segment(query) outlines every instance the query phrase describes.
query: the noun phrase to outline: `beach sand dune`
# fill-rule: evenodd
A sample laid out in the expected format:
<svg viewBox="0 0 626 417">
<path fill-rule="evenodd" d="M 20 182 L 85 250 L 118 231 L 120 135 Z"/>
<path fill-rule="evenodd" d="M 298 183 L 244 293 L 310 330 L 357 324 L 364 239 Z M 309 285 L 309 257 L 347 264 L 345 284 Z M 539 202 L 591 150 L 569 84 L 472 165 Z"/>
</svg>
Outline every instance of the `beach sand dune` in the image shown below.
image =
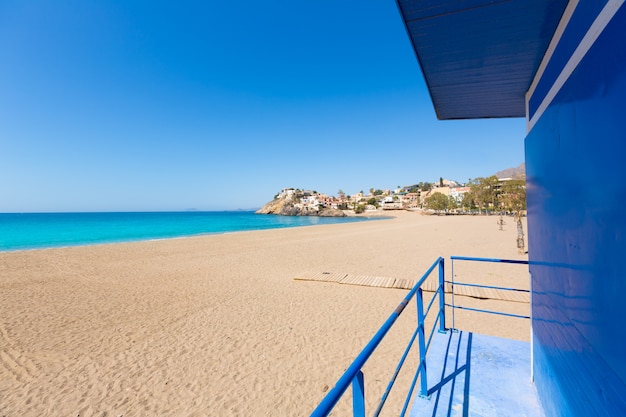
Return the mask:
<svg viewBox="0 0 626 417">
<path fill-rule="evenodd" d="M 460 255 L 520 259 L 515 242 L 516 230 L 511 219 L 503 232 L 498 230 L 497 217 L 459 216 L 424 216 L 417 213 L 397 212 L 392 220 L 238 233 L 157 241 L 0 253 L 0 416 L 307 416 L 408 292 L 404 290 L 293 280 L 298 274 L 325 271 L 417 280 L 437 256 Z M 369 407 L 388 381 L 414 323 L 415 307 L 412 303 L 365 370 Z M 456 312 L 456 325 L 465 329 L 528 341 L 529 321 Z M 499 269 L 502 265 L 458 265 L 458 277 L 465 273 L 470 280 L 482 274 L 491 283 L 528 288 L 527 268 Z M 461 304 L 528 314 L 528 304 L 458 297 Z M 340 411 L 349 406 L 349 398 L 338 406 Z M 390 414 L 398 401 L 391 398 Z"/>
</svg>

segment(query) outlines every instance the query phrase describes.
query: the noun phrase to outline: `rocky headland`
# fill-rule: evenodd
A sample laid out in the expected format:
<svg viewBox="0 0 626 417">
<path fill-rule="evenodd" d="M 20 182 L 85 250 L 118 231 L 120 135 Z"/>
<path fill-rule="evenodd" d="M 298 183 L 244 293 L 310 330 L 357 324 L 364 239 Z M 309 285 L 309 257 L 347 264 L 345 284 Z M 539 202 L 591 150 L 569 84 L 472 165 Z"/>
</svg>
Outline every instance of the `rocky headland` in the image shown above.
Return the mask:
<svg viewBox="0 0 626 417">
<path fill-rule="evenodd" d="M 266 204 L 260 209 L 256 211 L 256 214 L 271 214 L 289 216 L 308 216 L 331 217 L 345 217 L 346 215 L 342 210 L 330 207 L 325 207 L 319 204 L 308 204 L 302 202 L 302 198 L 294 194 L 282 193 L 278 195 L 271 201 Z"/>
</svg>

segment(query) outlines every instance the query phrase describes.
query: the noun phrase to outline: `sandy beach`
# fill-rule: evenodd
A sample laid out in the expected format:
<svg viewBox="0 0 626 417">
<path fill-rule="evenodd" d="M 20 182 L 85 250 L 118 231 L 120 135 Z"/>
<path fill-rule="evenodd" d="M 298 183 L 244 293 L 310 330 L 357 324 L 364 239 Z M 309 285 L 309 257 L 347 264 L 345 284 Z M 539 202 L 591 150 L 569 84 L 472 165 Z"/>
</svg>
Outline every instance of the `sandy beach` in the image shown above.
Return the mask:
<svg viewBox="0 0 626 417">
<path fill-rule="evenodd" d="M 403 290 L 293 280 L 295 276 L 325 271 L 412 279 L 417 280 L 436 257 L 455 255 L 525 259 L 517 254 L 515 225 L 510 217 L 501 232 L 495 216 L 429 216 L 407 212 L 394 212 L 389 220 L 238 233 L 156 241 L 0 253 L 0 417 L 45 416 L 304 416 L 309 414 L 407 293 Z M 371 409 L 384 389 L 416 322 L 413 302 L 365 369 L 367 404 Z M 529 322 L 465 312 L 456 312 L 456 326 L 462 329 L 528 341 Z M 485 283 L 528 288 L 527 268 L 493 264 L 458 266 L 458 280 L 465 273 L 485 276 Z M 528 314 L 528 304 L 457 297 L 458 304 Z M 392 397 L 389 409 L 381 415 L 393 415 L 398 401 Z M 342 401 L 337 414 L 350 406 Z"/>
</svg>

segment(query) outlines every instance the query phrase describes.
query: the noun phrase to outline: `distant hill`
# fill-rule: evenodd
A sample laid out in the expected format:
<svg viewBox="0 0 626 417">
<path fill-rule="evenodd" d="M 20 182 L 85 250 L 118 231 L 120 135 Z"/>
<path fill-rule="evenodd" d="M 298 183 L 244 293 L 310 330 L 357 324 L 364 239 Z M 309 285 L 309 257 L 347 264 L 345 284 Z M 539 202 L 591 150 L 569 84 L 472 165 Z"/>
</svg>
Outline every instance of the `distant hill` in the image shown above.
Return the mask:
<svg viewBox="0 0 626 417">
<path fill-rule="evenodd" d="M 525 179 L 525 163 L 521 163 L 518 167 L 505 169 L 496 173 L 495 175 L 498 179 L 502 178 Z"/>
</svg>

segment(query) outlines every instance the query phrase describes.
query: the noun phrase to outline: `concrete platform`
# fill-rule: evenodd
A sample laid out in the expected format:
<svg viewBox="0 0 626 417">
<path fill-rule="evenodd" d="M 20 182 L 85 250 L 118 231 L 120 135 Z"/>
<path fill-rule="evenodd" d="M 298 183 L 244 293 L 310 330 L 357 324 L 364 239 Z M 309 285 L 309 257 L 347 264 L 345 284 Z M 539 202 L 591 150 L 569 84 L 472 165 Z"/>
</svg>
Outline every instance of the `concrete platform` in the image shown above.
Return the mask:
<svg viewBox="0 0 626 417">
<path fill-rule="evenodd" d="M 433 338 L 427 359 L 429 399 L 417 397 L 413 405 L 410 416 L 415 417 L 457 416 L 494 417 L 511 416 L 546 417 L 539 402 L 536 389 L 530 378 L 530 347 L 529 343 L 465 332 L 448 332 L 444 334 L 436 334 Z"/>
</svg>

